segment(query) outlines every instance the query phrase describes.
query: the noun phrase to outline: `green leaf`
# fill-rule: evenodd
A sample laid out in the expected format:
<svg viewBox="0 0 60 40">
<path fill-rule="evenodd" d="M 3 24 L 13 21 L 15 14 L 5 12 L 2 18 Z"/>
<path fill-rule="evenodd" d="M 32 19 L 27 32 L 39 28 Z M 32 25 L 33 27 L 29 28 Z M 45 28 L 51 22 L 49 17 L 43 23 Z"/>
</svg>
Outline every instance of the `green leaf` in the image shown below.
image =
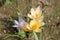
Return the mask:
<svg viewBox="0 0 60 40">
<path fill-rule="evenodd" d="M 34 33 L 35 40 L 39 40 L 37 35 L 34 31 L 33 33 Z"/>
<path fill-rule="evenodd" d="M 10 2 L 10 0 L 6 0 L 6 4 L 9 4 Z"/>
<path fill-rule="evenodd" d="M 39 40 L 43 40 L 43 33 L 41 31 L 40 35 Z"/>
<path fill-rule="evenodd" d="M 17 34 L 19 37 L 20 38 L 24 38 L 26 36 L 25 32 L 21 31 Z"/>
<path fill-rule="evenodd" d="M 12 37 L 24 38 L 26 36 L 24 32 L 22 30 L 21 32 L 14 34 L 7 34 L 5 38 L 3 39 L 6 39 Z"/>
</svg>

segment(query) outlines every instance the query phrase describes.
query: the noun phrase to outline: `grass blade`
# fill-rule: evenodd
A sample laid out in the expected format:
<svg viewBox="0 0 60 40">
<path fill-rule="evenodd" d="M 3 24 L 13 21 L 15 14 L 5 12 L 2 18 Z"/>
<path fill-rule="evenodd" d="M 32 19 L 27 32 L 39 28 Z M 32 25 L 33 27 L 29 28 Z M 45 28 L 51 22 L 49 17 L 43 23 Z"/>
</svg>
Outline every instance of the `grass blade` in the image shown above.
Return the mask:
<svg viewBox="0 0 60 40">
<path fill-rule="evenodd" d="M 40 35 L 39 40 L 43 40 L 43 33 L 41 31 Z"/>
</svg>

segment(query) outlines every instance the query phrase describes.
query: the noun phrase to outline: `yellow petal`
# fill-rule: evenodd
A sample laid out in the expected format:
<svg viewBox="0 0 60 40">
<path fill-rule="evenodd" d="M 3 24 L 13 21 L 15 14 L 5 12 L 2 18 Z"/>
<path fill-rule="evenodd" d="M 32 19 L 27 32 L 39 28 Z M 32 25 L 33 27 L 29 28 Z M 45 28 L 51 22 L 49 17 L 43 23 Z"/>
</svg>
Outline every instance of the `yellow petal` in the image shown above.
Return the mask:
<svg viewBox="0 0 60 40">
<path fill-rule="evenodd" d="M 40 22 L 40 27 L 41 27 L 46 24 L 44 22 Z"/>
<path fill-rule="evenodd" d="M 42 30 L 40 29 L 37 29 L 33 31 L 37 32 L 42 32 Z"/>
<path fill-rule="evenodd" d="M 27 31 L 27 28 L 26 27 L 22 27 L 22 30 Z"/>
<path fill-rule="evenodd" d="M 31 30 L 29 26 L 27 25 L 25 26 L 24 27 L 23 25 L 22 30 L 29 32 L 31 32 Z"/>
</svg>

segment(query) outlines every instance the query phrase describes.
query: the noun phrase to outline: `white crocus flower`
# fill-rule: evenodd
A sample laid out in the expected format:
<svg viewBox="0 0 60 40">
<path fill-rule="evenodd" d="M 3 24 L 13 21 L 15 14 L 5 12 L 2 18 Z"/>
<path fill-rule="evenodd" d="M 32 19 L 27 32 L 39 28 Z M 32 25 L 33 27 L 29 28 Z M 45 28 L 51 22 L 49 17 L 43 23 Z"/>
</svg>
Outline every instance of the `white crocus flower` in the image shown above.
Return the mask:
<svg viewBox="0 0 60 40">
<path fill-rule="evenodd" d="M 32 19 L 40 19 L 42 15 L 42 11 L 39 5 L 37 8 L 31 8 L 31 12 L 30 10 L 31 14 L 28 14 L 28 18 L 29 17 Z"/>
</svg>

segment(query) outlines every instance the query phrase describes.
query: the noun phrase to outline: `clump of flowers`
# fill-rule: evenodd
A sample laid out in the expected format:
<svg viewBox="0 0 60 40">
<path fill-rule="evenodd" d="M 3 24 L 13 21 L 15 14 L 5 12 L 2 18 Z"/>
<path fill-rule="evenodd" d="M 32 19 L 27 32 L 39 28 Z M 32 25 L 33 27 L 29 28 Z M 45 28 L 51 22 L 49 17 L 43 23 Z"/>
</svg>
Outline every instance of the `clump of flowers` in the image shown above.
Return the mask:
<svg viewBox="0 0 60 40">
<path fill-rule="evenodd" d="M 45 23 L 43 21 L 43 16 L 42 11 L 40 7 L 39 5 L 37 8 L 31 8 L 30 13 L 31 14 L 27 14 L 27 19 L 30 19 L 28 22 L 26 21 L 20 16 L 18 21 L 16 20 L 14 20 L 15 24 L 15 25 L 12 26 L 15 27 L 18 29 L 19 33 L 19 36 L 22 31 L 25 33 L 25 36 L 22 38 L 26 37 L 26 33 L 28 32 L 29 33 L 33 33 L 35 34 L 33 35 L 37 35 L 35 33 L 38 33 L 42 32 L 41 26 L 42 27 Z M 36 36 L 35 39 L 38 40 L 38 37 Z M 24 35 L 23 33 L 22 35 Z M 29 35 L 29 34 L 28 33 L 28 35 Z"/>
<path fill-rule="evenodd" d="M 43 18 L 42 11 L 39 5 L 37 8 L 31 8 L 31 12 L 30 10 L 31 14 L 28 14 L 28 16 L 31 20 L 30 19 L 29 23 L 25 22 L 21 16 L 19 19 L 19 21 L 16 21 L 15 19 L 15 25 L 12 27 L 18 27 L 16 28 L 21 29 L 28 32 L 34 30 L 32 31 L 39 32 L 42 30 L 40 28 L 44 25 Z"/>
</svg>

